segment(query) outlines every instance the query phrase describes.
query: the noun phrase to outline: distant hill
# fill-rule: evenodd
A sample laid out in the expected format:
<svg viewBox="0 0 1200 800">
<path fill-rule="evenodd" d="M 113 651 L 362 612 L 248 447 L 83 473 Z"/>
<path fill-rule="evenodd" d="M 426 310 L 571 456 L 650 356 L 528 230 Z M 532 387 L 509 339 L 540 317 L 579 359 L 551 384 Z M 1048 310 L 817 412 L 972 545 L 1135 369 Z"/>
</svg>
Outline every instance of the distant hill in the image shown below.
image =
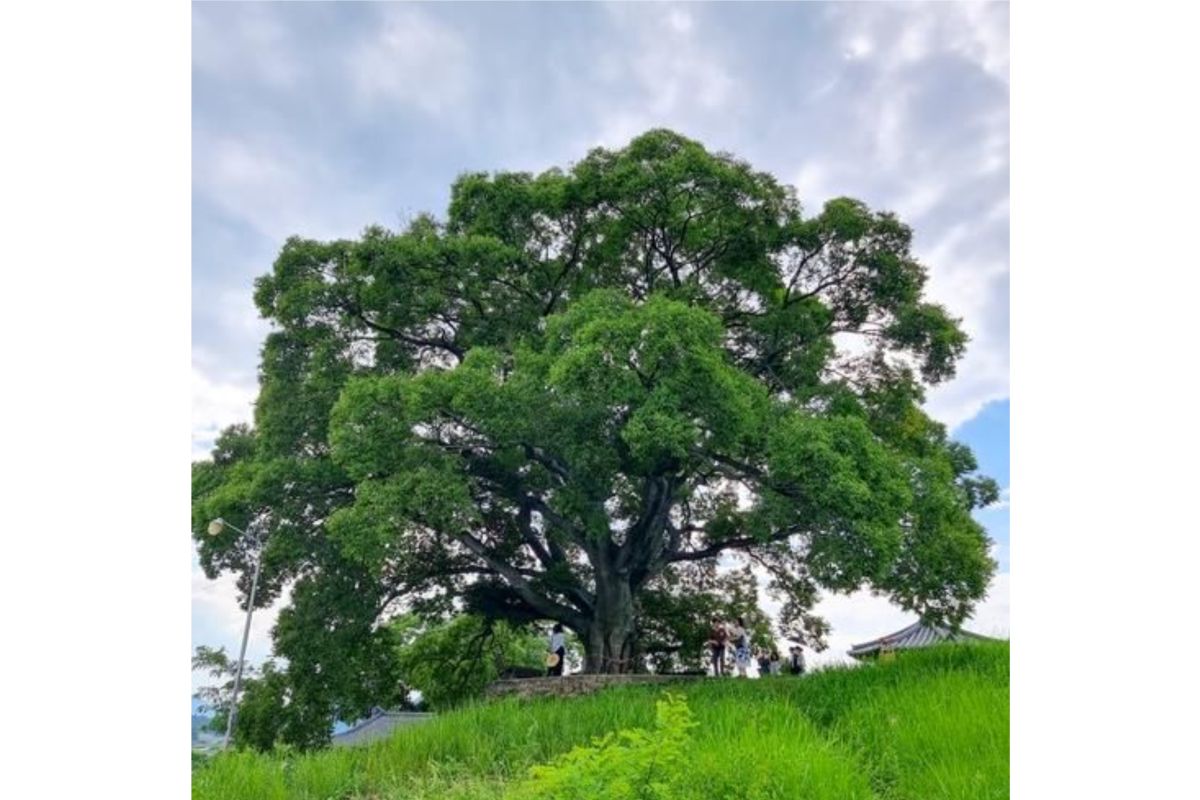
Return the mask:
<svg viewBox="0 0 1200 800">
<path fill-rule="evenodd" d="M 213 717 L 209 715 L 193 713 L 191 717 L 191 739 L 193 746 L 200 745 L 207 745 L 218 741 L 222 738 L 220 734 L 214 731 L 207 730 L 206 727 L 211 721 Z"/>
<path fill-rule="evenodd" d="M 191 727 L 191 737 L 193 745 L 206 745 L 218 742 L 223 738 L 223 733 L 205 730 L 206 726 L 214 716 L 201 710 L 203 704 L 193 697 L 192 704 Z M 343 733 L 360 724 L 364 721 L 359 720 L 352 723 L 348 723 L 340 721 L 336 722 L 332 728 L 331 735 L 336 736 Z"/>
</svg>

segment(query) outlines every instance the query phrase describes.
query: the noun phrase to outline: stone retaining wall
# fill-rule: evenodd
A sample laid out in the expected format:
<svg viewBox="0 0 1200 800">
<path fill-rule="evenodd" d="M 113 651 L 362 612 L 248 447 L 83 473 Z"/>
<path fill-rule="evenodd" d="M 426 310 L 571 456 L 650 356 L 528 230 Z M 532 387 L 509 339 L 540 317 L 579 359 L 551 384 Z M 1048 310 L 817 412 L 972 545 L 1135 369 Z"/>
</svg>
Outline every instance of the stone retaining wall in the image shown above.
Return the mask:
<svg viewBox="0 0 1200 800">
<path fill-rule="evenodd" d="M 486 692 L 489 697 L 515 696 L 522 699 L 547 696 L 562 697 L 589 694 L 610 686 L 636 684 L 655 684 L 698 680 L 704 676 L 625 674 L 579 674 L 570 676 L 498 680 L 489 685 Z"/>
</svg>

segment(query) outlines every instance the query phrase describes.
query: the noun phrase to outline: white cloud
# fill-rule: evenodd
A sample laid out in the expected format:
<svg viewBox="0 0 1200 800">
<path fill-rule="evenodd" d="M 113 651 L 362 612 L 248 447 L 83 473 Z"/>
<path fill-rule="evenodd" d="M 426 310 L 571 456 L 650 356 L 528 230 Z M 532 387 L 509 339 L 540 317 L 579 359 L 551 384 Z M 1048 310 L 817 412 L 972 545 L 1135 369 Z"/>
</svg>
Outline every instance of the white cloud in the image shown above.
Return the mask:
<svg viewBox="0 0 1200 800">
<path fill-rule="evenodd" d="M 986 72 L 1007 84 L 1009 80 L 1009 60 L 1010 56 L 1008 14 L 1007 3 L 960 3 L 952 6 L 959 15 L 960 28 L 953 46 L 958 51 L 982 67 Z"/>
<path fill-rule="evenodd" d="M 197 460 L 209 456 L 214 441 L 221 430 L 229 425 L 252 420 L 256 388 L 252 385 L 222 382 L 210 378 L 200 369 L 193 365 L 192 372 L 192 459 Z"/>
<path fill-rule="evenodd" d="M 292 234 L 323 240 L 352 236 L 377 219 L 382 205 L 377 198 L 378 188 L 371 190 L 352 184 L 352 176 L 336 168 L 318 153 L 307 150 L 276 136 L 237 136 L 198 130 L 193 137 L 193 189 L 227 214 L 253 228 L 277 246 Z"/>
<path fill-rule="evenodd" d="M 224 647 L 230 658 L 237 659 L 246 620 L 246 612 L 239 604 L 239 591 L 233 573 L 225 573 L 211 581 L 205 576 L 193 551 L 191 582 L 192 610 L 192 646 Z M 270 607 L 254 609 L 246 654 L 247 663 L 259 665 L 272 654 L 271 630 L 276 622 L 280 610 L 290 602 L 290 589 L 285 588 L 280 597 Z M 193 673 L 193 691 L 207 680 L 203 673 Z"/>
<path fill-rule="evenodd" d="M 926 242 L 917 225 L 913 252 L 929 271 L 926 299 L 945 305 L 952 316 L 961 318 L 963 328 L 970 338 L 965 355 L 958 365 L 955 379 L 927 390 L 926 411 L 952 429 L 976 416 L 989 402 L 1009 397 L 1009 362 L 1007 304 L 1002 302 L 1007 292 L 1008 264 L 1006 258 L 992 257 L 980 250 L 982 238 L 1007 226 L 1007 195 L 981 218 L 967 218 L 953 225 L 934 241 Z M 825 200 L 838 195 L 870 197 L 867 187 L 835 162 L 813 162 L 805 165 L 793 180 L 808 215 L 818 214 Z M 894 201 L 873 202 L 878 207 L 896 210 L 905 221 L 911 221 L 950 201 L 954 189 L 935 179 L 927 183 L 916 183 Z M 838 347 L 849 353 L 861 352 L 867 346 L 859 337 L 845 336 L 837 338 Z"/>
<path fill-rule="evenodd" d="M 351 51 L 347 60 L 349 79 L 358 99 L 368 109 L 380 102 L 412 106 L 434 116 L 443 116 L 462 106 L 471 89 L 470 50 L 457 32 L 442 24 L 416 6 L 401 4 L 384 6 L 378 36 Z"/>
<path fill-rule="evenodd" d="M 604 84 L 622 87 L 618 95 L 605 94 L 596 109 L 597 132 L 585 146 L 623 146 L 633 137 L 653 127 L 668 127 L 685 132 L 701 127 L 701 121 L 720 114 L 728 114 L 736 101 L 738 85 L 716 44 L 704 36 L 691 12 L 681 7 L 662 4 L 631 4 L 617 3 L 605 7 L 618 32 L 619 46 L 615 47 L 595 66 L 594 76 Z"/>
<path fill-rule="evenodd" d="M 964 627 L 979 634 L 1000 638 L 1009 638 L 1011 629 L 1010 614 L 1010 601 L 1011 573 L 1002 572 L 995 575 L 989 588 L 988 594 L 980 604 Z"/>
<path fill-rule="evenodd" d="M 874 49 L 871 39 L 865 35 L 859 34 L 850 39 L 847 43 L 844 53 L 844 57 L 850 60 L 856 60 L 865 58 L 870 56 Z"/>
<path fill-rule="evenodd" d="M 243 285 L 219 290 L 213 310 L 220 325 L 228 332 L 235 332 L 248 342 L 260 343 L 272 329 L 271 324 L 260 316 L 254 301 L 253 281 L 248 281 Z M 249 274 L 260 265 L 246 267 L 245 272 Z"/>
<path fill-rule="evenodd" d="M 673 30 L 679 33 L 689 33 L 694 25 L 694 21 L 690 13 L 681 8 L 673 8 L 668 15 L 668 23 Z"/>
<path fill-rule="evenodd" d="M 877 208 L 894 210 L 915 229 L 914 253 L 931 271 L 927 295 L 961 319 L 971 340 L 954 380 L 928 391 L 927 411 L 952 428 L 975 416 L 988 402 L 1009 396 L 1008 324 L 1006 319 L 1008 198 L 1005 187 L 990 188 L 1008 166 L 1008 111 L 1004 102 L 973 109 L 963 126 L 933 126 L 928 113 L 938 82 L 930 82 L 928 68 L 934 58 L 961 57 L 1004 85 L 999 94 L 1007 91 L 1008 11 L 1003 5 L 933 4 L 838 4 L 828 9 L 837 38 L 854 58 L 844 66 L 844 75 L 854 75 L 856 88 L 845 112 L 846 137 L 828 142 L 819 161 L 806 163 L 795 175 L 798 192 L 812 214 L 831 195 L 859 196 Z M 953 129 L 972 133 L 939 148 L 933 141 Z M 976 208 L 989 191 L 1004 195 L 982 210 Z M 964 80 L 971 68 L 940 74 Z"/>
<path fill-rule="evenodd" d="M 1002 565 L 1007 565 L 1009 562 L 1009 546 L 996 541 L 993 541 L 989 547 L 988 554 L 993 560 Z"/>
<path fill-rule="evenodd" d="M 829 162 L 814 160 L 804 164 L 794 178 L 793 183 L 804 210 L 810 216 L 818 214 L 826 201 L 834 197 L 845 194 L 845 189 L 839 190 L 836 182 L 831 179 L 831 166 Z"/>
<path fill-rule="evenodd" d="M 885 598 L 872 595 L 868 590 L 846 595 L 824 594 L 815 611 L 830 622 L 832 630 L 827 639 L 829 647 L 820 654 L 809 654 L 808 659 L 811 665 L 846 663 L 852 661 L 845 653 L 852 646 L 898 630 L 916 621 L 916 616 L 892 604 Z M 988 593 L 964 628 L 983 635 L 1004 638 L 1009 637 L 1009 601 L 1010 579 L 1009 573 L 999 573 L 993 578 Z"/>
<path fill-rule="evenodd" d="M 1010 508 L 1010 487 L 1004 487 L 1000 492 L 999 498 L 997 502 L 987 507 L 988 510 L 1000 510 Z"/>
<path fill-rule="evenodd" d="M 853 3 L 830 6 L 830 15 L 844 26 L 843 38 L 847 57 L 861 58 L 874 53 L 883 67 L 892 70 L 920 61 L 939 52 L 957 55 L 973 63 L 998 80 L 1008 83 L 1009 49 L 1008 7 L 1003 3 Z"/>
<path fill-rule="evenodd" d="M 232 573 L 226 573 L 213 580 L 207 578 L 198 563 L 194 559 L 191 577 L 193 614 L 202 618 L 212 631 L 223 639 L 239 642 L 245 621 L 245 612 L 238 606 L 237 599 L 239 595 L 235 577 Z M 255 640 L 262 640 L 259 635 Z"/>
<path fill-rule="evenodd" d="M 985 225 L 973 222 L 957 225 L 940 241 L 931 248 L 917 248 L 917 254 L 931 271 L 927 294 L 930 300 L 944 304 L 951 314 L 962 319 L 962 327 L 970 338 L 965 355 L 958 365 L 955 379 L 928 390 L 926 408 L 930 414 L 947 425 L 951 430 L 977 415 L 987 403 L 1009 397 L 1009 353 L 1006 322 L 1002 318 L 1008 314 L 1008 305 L 999 303 L 1007 292 L 1008 261 L 977 259 L 970 253 L 973 241 Z"/>
<path fill-rule="evenodd" d="M 935 178 L 927 178 L 922 181 L 915 182 L 892 202 L 893 210 L 897 212 L 901 218 L 911 223 L 923 217 L 946 200 L 948 193 L 945 181 Z"/>
<path fill-rule="evenodd" d="M 1010 395 L 1007 354 L 985 349 L 976 342 L 968 347 L 968 351 L 958 366 L 959 377 L 943 385 L 929 390 L 925 406 L 927 413 L 935 419 L 944 423 L 951 432 L 980 413 L 988 403 L 1006 398 Z"/>
<path fill-rule="evenodd" d="M 297 50 L 287 27 L 270 4 L 249 3 L 218 9 L 208 9 L 208 13 L 194 13 L 192 21 L 192 54 L 194 68 L 202 73 L 225 79 L 258 82 L 276 91 L 288 91 L 297 87 L 303 76 L 303 65 L 295 56 Z"/>
</svg>

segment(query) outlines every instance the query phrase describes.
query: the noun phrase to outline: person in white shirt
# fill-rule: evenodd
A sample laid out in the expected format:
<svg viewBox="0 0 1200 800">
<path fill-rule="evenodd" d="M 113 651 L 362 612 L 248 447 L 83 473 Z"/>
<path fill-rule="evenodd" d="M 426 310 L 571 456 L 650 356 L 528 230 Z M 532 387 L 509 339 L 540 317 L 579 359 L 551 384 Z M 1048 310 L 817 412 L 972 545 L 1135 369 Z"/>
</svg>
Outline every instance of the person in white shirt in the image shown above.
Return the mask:
<svg viewBox="0 0 1200 800">
<path fill-rule="evenodd" d="M 549 652 L 557 656 L 557 662 L 548 668 L 548 675 L 553 676 L 560 676 L 564 675 L 565 656 L 565 636 L 563 627 L 561 623 L 556 623 L 553 627 L 549 642 Z"/>
<path fill-rule="evenodd" d="M 747 671 L 750 665 L 751 659 L 750 639 L 749 632 L 746 627 L 744 618 L 738 617 L 735 625 L 731 631 L 730 636 L 734 648 L 735 666 L 739 677 L 747 677 Z"/>
</svg>

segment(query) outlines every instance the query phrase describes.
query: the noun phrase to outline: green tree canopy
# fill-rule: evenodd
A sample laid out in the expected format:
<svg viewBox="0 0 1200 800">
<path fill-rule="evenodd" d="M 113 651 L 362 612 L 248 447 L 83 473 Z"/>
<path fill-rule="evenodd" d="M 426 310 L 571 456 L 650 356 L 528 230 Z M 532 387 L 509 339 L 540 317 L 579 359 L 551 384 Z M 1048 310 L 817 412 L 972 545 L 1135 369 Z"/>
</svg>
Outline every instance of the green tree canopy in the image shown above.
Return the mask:
<svg viewBox="0 0 1200 800">
<path fill-rule="evenodd" d="M 249 747 L 268 752 L 279 740 L 311 744 L 312 732 L 302 731 L 296 725 L 297 719 L 289 707 L 287 676 L 273 660 L 269 659 L 257 668 L 249 664 L 244 665 L 240 694 L 237 699 L 237 715 L 232 744 L 237 747 Z M 224 734 L 232 707 L 237 661 L 229 658 L 223 647 L 216 649 L 202 645 L 195 648 L 192 661 L 193 670 L 203 670 L 217 682 L 198 689 L 194 697 L 202 701 L 202 710 L 213 713 L 207 729 Z M 329 725 L 317 733 L 327 738 Z"/>
<path fill-rule="evenodd" d="M 216 515 L 266 533 L 261 603 L 295 581 L 291 606 L 280 614 L 275 646 L 317 696 L 361 693 L 365 675 L 391 675 L 390 646 L 381 623 L 402 608 L 434 615 L 456 607 L 511 621 L 558 620 L 578 635 L 592 671 L 639 669 L 649 655 L 695 646 L 696 626 L 679 615 L 730 606 L 729 588 L 715 567 L 718 558 L 762 573 L 782 605 L 781 632 L 819 647 L 827 625 L 811 612 L 821 589 L 846 592 L 866 586 L 931 619 L 958 624 L 983 595 L 994 568 L 985 534 L 969 512 L 996 499 L 995 483 L 978 475 L 972 454 L 922 411 L 925 387 L 950 378 L 968 340 L 954 317 L 923 296 L 928 272 L 911 254 L 911 230 L 894 216 L 848 198 L 831 199 L 817 214 L 804 214 L 793 190 L 736 158 L 659 129 L 618 150 L 596 149 L 565 171 L 462 175 L 454 184 L 445 221 L 422 215 L 399 233 L 371 226 L 356 241 L 289 240 L 255 290 L 257 306 L 274 327 L 263 348 L 254 427 L 230 428 L 194 472 L 194 529 L 206 573 L 234 570 L 247 585 L 251 546 L 233 531 L 207 538 L 203 526 Z"/>
<path fill-rule="evenodd" d="M 438 712 L 482 695 L 486 686 L 514 668 L 537 674 L 545 673 L 544 659 L 547 649 L 547 638 L 535 630 L 472 614 L 457 615 L 448 620 L 429 624 L 410 614 L 394 620 L 391 625 L 398 638 L 400 673 L 406 685 L 420 691 L 424 703 Z"/>
</svg>

